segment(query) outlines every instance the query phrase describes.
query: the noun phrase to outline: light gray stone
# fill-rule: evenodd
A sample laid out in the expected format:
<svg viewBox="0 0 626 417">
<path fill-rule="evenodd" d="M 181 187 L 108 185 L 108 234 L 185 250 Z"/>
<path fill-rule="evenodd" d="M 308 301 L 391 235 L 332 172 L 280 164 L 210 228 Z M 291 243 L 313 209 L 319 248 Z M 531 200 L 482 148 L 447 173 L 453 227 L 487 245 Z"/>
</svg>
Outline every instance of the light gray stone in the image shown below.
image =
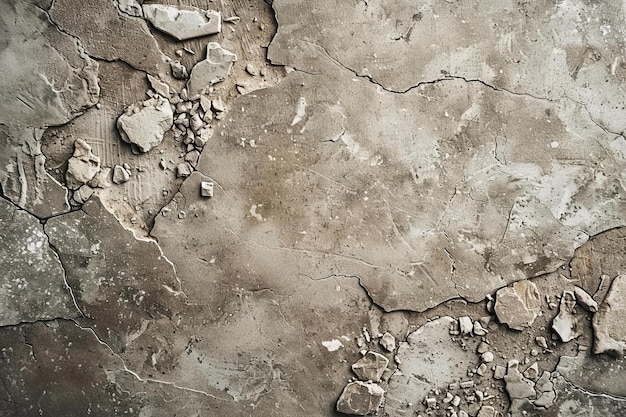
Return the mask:
<svg viewBox="0 0 626 417">
<path fill-rule="evenodd" d="M 130 177 L 129 173 L 124 167 L 119 165 L 115 165 L 113 169 L 112 180 L 113 183 L 117 184 L 121 184 L 129 181 Z"/>
<path fill-rule="evenodd" d="M 126 142 L 136 146 L 140 152 L 148 152 L 154 147 L 159 145 L 163 139 L 164 134 L 173 127 L 173 113 L 168 100 L 157 96 L 144 102 L 131 105 L 126 110 L 117 120 L 117 125 L 121 138 Z"/>
<path fill-rule="evenodd" d="M 395 337 L 388 332 L 385 332 L 381 338 L 380 337 L 379 343 L 385 350 L 389 352 L 393 352 L 396 348 L 396 341 Z"/>
<path fill-rule="evenodd" d="M 342 413 L 353 415 L 364 415 L 376 412 L 382 403 L 384 396 L 384 390 L 380 386 L 376 384 L 357 381 L 349 383 L 344 389 L 337 403 L 336 410 Z"/>
<path fill-rule="evenodd" d="M 182 7 L 160 4 L 143 4 L 143 11 L 145 18 L 157 29 L 170 35 L 179 40 L 185 40 L 203 36 L 215 34 L 221 32 L 221 13 L 211 10 L 204 10 L 194 7 Z"/>
<path fill-rule="evenodd" d="M 586 292 L 583 288 L 576 286 L 574 288 L 574 292 L 576 300 L 585 310 L 592 312 L 598 312 L 598 305 L 597 303 L 590 294 Z"/>
<path fill-rule="evenodd" d="M 369 350 L 364 356 L 352 365 L 352 369 L 359 379 L 363 381 L 369 381 L 378 382 L 381 378 L 384 371 L 387 367 L 389 360 L 384 356 L 378 353 Z"/>
<path fill-rule="evenodd" d="M 536 285 L 530 281 L 526 280 L 522 280 L 514 283 L 512 286 L 503 288 L 497 291 L 496 295 L 495 312 L 500 322 L 515 330 L 522 330 L 532 325 L 540 310 L 540 306 L 541 298 Z"/>
<path fill-rule="evenodd" d="M 568 342 L 578 337 L 582 334 L 583 328 L 585 324 L 583 315 L 575 311 L 576 303 L 576 298 L 573 292 L 569 291 L 564 291 L 560 300 L 559 311 L 558 315 L 553 319 L 552 328 L 558 335 L 562 342 Z"/>
<path fill-rule="evenodd" d="M 599 307 L 593 318 L 594 340 L 594 353 L 598 354 L 603 353 L 607 353 L 619 357 L 623 356 L 626 345 L 626 326 L 624 326 L 624 317 L 626 317 L 626 275 L 619 275 L 614 279 L 608 292 L 604 300 Z"/>
<path fill-rule="evenodd" d="M 237 59 L 235 54 L 221 47 L 219 43 L 210 41 L 207 45 L 206 59 L 199 62 L 192 69 L 187 86 L 190 97 L 195 97 L 202 93 L 210 86 L 223 81 L 229 74 L 233 64 Z"/>
<path fill-rule="evenodd" d="M 100 169 L 100 158 L 93 154 L 91 146 L 83 139 L 77 139 L 74 143 L 74 150 L 73 155 L 68 161 L 68 166 L 65 177 L 68 188 L 73 189 L 78 189 L 81 185 L 85 184 L 93 179 Z"/>
</svg>

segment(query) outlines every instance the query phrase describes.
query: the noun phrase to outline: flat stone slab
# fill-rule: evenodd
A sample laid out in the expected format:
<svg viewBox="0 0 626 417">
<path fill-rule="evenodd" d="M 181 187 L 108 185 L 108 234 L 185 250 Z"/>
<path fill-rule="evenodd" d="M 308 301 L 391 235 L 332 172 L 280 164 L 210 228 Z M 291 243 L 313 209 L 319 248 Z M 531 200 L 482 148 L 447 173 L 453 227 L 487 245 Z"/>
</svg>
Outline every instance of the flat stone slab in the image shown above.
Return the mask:
<svg viewBox="0 0 626 417">
<path fill-rule="evenodd" d="M 497 316 L 500 322 L 515 330 L 522 330 L 531 326 L 540 311 L 541 299 L 537 286 L 532 282 L 527 280 L 523 280 L 514 283 L 512 286 L 503 288 L 497 291 L 496 295 L 495 310 Z"/>
<path fill-rule="evenodd" d="M 179 7 L 160 4 L 143 4 L 143 12 L 145 17 L 155 28 L 172 36 L 179 40 L 184 40 L 219 33 L 221 30 L 221 15 L 218 11 L 200 9 L 195 7 Z"/>
<path fill-rule="evenodd" d="M 384 395 L 384 391 L 379 385 L 372 383 L 366 383 L 358 381 L 348 384 L 344 389 L 337 403 L 337 411 L 345 414 L 354 415 L 364 415 L 376 412 L 382 403 Z"/>
</svg>

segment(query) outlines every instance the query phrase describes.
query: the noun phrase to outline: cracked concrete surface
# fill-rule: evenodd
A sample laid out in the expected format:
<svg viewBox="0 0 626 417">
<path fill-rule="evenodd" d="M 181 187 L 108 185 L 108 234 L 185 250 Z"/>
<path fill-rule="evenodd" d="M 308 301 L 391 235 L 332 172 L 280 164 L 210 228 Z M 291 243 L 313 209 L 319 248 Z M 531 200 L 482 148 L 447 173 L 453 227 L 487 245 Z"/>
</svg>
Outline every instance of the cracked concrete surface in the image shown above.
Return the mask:
<svg viewBox="0 0 626 417">
<path fill-rule="evenodd" d="M 0 417 L 8 416 L 327 416 L 351 414 L 390 416 L 541 416 L 622 415 L 626 402 L 620 281 L 626 272 L 626 59 L 624 51 L 626 5 L 619 1 L 594 2 L 448 1 L 283 1 L 138 1 L 19 0 L 0 2 L 0 362 Z M 117 120 L 142 114 L 157 102 L 167 106 L 167 124 L 148 117 L 132 126 L 133 144 L 123 138 Z M 214 29 L 179 27 L 178 19 L 148 23 L 143 10 L 161 9 Z M 76 160 L 75 149 L 89 149 L 86 167 Z M 597 337 L 621 347 L 604 353 Z M 150 142 L 138 152 L 135 143 Z"/>
</svg>

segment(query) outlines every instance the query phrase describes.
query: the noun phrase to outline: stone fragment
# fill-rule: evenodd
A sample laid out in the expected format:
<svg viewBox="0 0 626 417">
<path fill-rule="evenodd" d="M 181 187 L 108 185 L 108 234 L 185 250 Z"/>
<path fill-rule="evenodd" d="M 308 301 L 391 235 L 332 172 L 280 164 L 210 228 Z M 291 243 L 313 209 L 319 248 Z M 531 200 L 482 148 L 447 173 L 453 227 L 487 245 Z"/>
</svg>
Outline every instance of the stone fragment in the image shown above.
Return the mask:
<svg viewBox="0 0 626 417">
<path fill-rule="evenodd" d="M 429 408 L 435 408 L 437 404 L 437 402 L 436 398 L 432 397 L 427 397 L 424 401 L 424 405 L 425 405 Z"/>
<path fill-rule="evenodd" d="M 488 351 L 481 355 L 481 358 L 482 362 L 487 363 L 491 363 L 494 359 L 494 355 L 492 352 Z"/>
<path fill-rule="evenodd" d="M 626 345 L 626 326 L 624 326 L 624 317 L 626 317 L 626 304 L 624 301 L 626 298 L 626 275 L 619 275 L 614 279 L 604 300 L 599 307 L 593 318 L 594 340 L 594 354 L 606 353 L 619 357 L 623 356 Z"/>
<path fill-rule="evenodd" d="M 198 114 L 196 114 L 191 117 L 190 121 L 190 125 L 193 131 L 196 133 L 204 126 L 204 124 L 202 120 Z"/>
<path fill-rule="evenodd" d="M 494 407 L 485 405 L 481 407 L 477 415 L 477 417 L 496 417 L 496 411 Z"/>
<path fill-rule="evenodd" d="M 213 197 L 214 186 L 213 182 L 210 182 L 205 181 L 201 182 L 201 196 L 210 198 Z"/>
<path fill-rule="evenodd" d="M 118 165 L 115 165 L 113 169 L 112 182 L 116 184 L 121 184 L 126 182 L 130 180 L 130 175 L 128 171 L 122 166 Z"/>
<path fill-rule="evenodd" d="M 562 342 L 568 342 L 578 337 L 582 334 L 583 319 L 582 315 L 575 313 L 576 299 L 573 292 L 569 291 L 564 291 L 560 300 L 559 311 L 558 315 L 553 319 L 552 328 L 558 335 Z"/>
<path fill-rule="evenodd" d="M 548 347 L 547 342 L 545 337 L 541 336 L 537 336 L 535 340 L 538 346 L 543 347 L 541 348 L 547 349 Z"/>
<path fill-rule="evenodd" d="M 336 411 L 346 414 L 355 415 L 363 415 L 375 413 L 382 403 L 385 392 L 379 385 L 372 383 L 366 383 L 358 381 L 347 384 L 337 402 Z"/>
<path fill-rule="evenodd" d="M 91 187 L 89 185 L 85 184 L 86 185 L 83 185 L 74 192 L 73 196 L 73 200 L 78 204 L 82 204 L 86 202 L 93 194 L 95 190 Z"/>
<path fill-rule="evenodd" d="M 473 325 L 472 321 L 469 317 L 465 316 L 459 318 L 459 323 L 460 333 L 463 335 L 468 335 L 472 333 L 473 329 Z"/>
<path fill-rule="evenodd" d="M 482 324 L 478 321 L 475 321 L 473 325 L 473 334 L 477 336 L 485 336 L 488 332 L 487 330 L 483 328 Z"/>
<path fill-rule="evenodd" d="M 379 343 L 383 348 L 389 352 L 395 351 L 396 347 L 396 341 L 395 337 L 388 332 L 385 332 L 381 338 L 380 337 Z"/>
<path fill-rule="evenodd" d="M 504 378 L 506 385 L 506 389 L 511 399 L 522 399 L 532 397 L 535 395 L 534 385 L 533 382 L 524 377 L 519 370 L 519 362 L 516 360 L 509 360 L 507 368 L 507 372 Z"/>
<path fill-rule="evenodd" d="M 486 373 L 488 368 L 486 364 L 484 363 L 482 363 L 476 370 L 476 374 L 481 375 L 479 376 L 484 376 Z"/>
<path fill-rule="evenodd" d="M 137 0 L 117 0 L 117 4 L 120 11 L 131 16 L 138 17 L 143 17 L 143 13 L 141 3 Z"/>
<path fill-rule="evenodd" d="M 204 10 L 194 7 L 186 7 L 182 8 L 160 4 L 144 4 L 143 7 L 144 16 L 155 28 L 170 35 L 179 40 L 184 40 L 219 33 L 221 30 L 221 16 L 219 12 L 211 10 Z"/>
<path fill-rule="evenodd" d="M 505 367 L 500 365 L 496 365 L 494 371 L 494 379 L 498 379 L 497 380 L 503 379 L 506 374 L 506 369 Z"/>
<path fill-rule="evenodd" d="M 111 186 L 111 182 L 109 181 L 110 177 L 111 168 L 107 167 L 101 167 L 100 171 L 88 182 L 88 186 L 95 188 L 107 188 Z"/>
<path fill-rule="evenodd" d="M 591 295 L 582 288 L 575 285 L 574 290 L 575 297 L 578 303 L 586 310 L 592 312 L 598 312 L 598 306 L 597 302 L 593 299 Z"/>
<path fill-rule="evenodd" d="M 483 354 L 488 351 L 489 351 L 490 347 L 490 345 L 484 341 L 480 343 L 477 348 L 477 353 L 479 354 Z"/>
<path fill-rule="evenodd" d="M 369 381 L 378 382 L 387 366 L 389 361 L 386 357 L 378 353 L 369 350 L 364 356 L 352 365 L 352 369 L 359 379 L 363 381 Z"/>
<path fill-rule="evenodd" d="M 497 291 L 496 296 L 495 311 L 500 322 L 505 324 L 510 328 L 516 330 L 522 330 L 532 325 L 540 310 L 540 294 L 535 284 L 528 280 L 516 281 L 512 286 L 503 288 Z"/>
<path fill-rule="evenodd" d="M 171 61 L 170 64 L 172 76 L 177 79 L 185 79 L 189 78 L 189 74 L 187 69 L 183 64 L 178 61 Z"/>
<path fill-rule="evenodd" d="M 550 374 L 548 371 L 544 371 L 541 376 L 537 381 L 535 385 L 535 388 L 537 392 L 537 399 L 532 402 L 537 407 L 548 408 L 552 406 L 556 398 L 556 394 L 554 389 L 554 385 L 550 378 Z"/>
<path fill-rule="evenodd" d="M 197 164 L 200 156 L 200 152 L 196 150 L 193 150 L 185 154 L 185 156 L 184 160 L 189 163 L 194 168 Z"/>
<path fill-rule="evenodd" d="M 524 377 L 530 379 L 528 380 L 536 381 L 539 376 L 539 371 L 538 364 L 539 363 L 535 362 L 529 366 L 524 372 L 523 375 Z"/>
<path fill-rule="evenodd" d="M 154 91 L 163 97 L 164 97 L 169 99 L 170 95 L 170 89 L 169 85 L 155 77 L 154 77 L 149 74 L 148 73 L 147 77 L 151 86 Z"/>
<path fill-rule="evenodd" d="M 136 146 L 140 152 L 147 152 L 154 147 L 159 145 L 163 139 L 164 134 L 173 127 L 173 113 L 168 100 L 158 96 L 140 103 L 136 103 L 128 107 L 125 112 L 117 119 L 117 126 L 121 136 L 122 140 Z"/>
<path fill-rule="evenodd" d="M 251 75 L 253 76 L 257 76 L 259 73 L 255 66 L 251 63 L 248 63 L 245 68 L 246 72 Z"/>
<path fill-rule="evenodd" d="M 176 173 L 178 178 L 185 178 L 189 176 L 193 171 L 193 169 L 188 162 L 183 162 L 185 163 L 181 163 L 176 166 Z"/>
<path fill-rule="evenodd" d="M 82 139 L 77 139 L 74 143 L 74 151 L 73 155 L 68 161 L 68 168 L 66 172 L 66 182 L 69 189 L 77 189 L 82 185 L 90 181 L 100 169 L 100 158 L 92 153 L 92 148 Z"/>
<path fill-rule="evenodd" d="M 204 92 L 209 87 L 224 80 L 228 75 L 233 64 L 237 59 L 235 54 L 222 48 L 218 42 L 208 42 L 207 49 L 206 59 L 197 63 L 193 68 L 187 86 L 190 97 L 194 97 Z"/>
</svg>

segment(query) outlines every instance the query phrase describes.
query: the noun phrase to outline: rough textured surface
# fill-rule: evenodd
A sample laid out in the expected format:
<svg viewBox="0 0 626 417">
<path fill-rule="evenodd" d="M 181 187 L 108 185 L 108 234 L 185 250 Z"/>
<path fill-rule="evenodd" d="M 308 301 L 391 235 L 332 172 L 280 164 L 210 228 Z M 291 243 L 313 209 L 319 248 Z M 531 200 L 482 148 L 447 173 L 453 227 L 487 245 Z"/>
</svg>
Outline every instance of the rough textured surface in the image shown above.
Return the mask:
<svg viewBox="0 0 626 417">
<path fill-rule="evenodd" d="M 2 234 L 0 241 L 0 308 L 0 326 L 15 325 L 24 322 L 33 322 L 39 320 L 48 320 L 61 317 L 68 318 L 76 316 L 77 312 L 72 301 L 72 296 L 65 282 L 65 272 L 57 255 L 50 245 L 43 228 L 36 218 L 5 200 L 0 198 L 0 227 Z"/>
<path fill-rule="evenodd" d="M 221 17 L 220 13 L 212 10 L 204 10 L 196 8 L 182 8 L 160 4 L 147 4 L 143 5 L 143 15 L 155 28 L 171 35 L 178 40 L 184 40 L 219 33 L 221 29 Z"/>
<path fill-rule="evenodd" d="M 337 416 L 352 413 L 387 416 L 570 416 L 624 415 L 623 341 L 619 318 L 625 300 L 619 285 L 626 271 L 626 221 L 625 7 L 620 0 L 539 2 L 401 0 L 352 2 L 287 0 L 263 1 L 21 0 L 0 4 L 0 107 L 0 209 L 0 277 L 0 416 L 40 416 Z M 205 36 L 190 19 L 204 26 L 207 8 L 223 16 L 220 32 Z M 610 355 L 592 353 L 603 342 Z"/>
</svg>

